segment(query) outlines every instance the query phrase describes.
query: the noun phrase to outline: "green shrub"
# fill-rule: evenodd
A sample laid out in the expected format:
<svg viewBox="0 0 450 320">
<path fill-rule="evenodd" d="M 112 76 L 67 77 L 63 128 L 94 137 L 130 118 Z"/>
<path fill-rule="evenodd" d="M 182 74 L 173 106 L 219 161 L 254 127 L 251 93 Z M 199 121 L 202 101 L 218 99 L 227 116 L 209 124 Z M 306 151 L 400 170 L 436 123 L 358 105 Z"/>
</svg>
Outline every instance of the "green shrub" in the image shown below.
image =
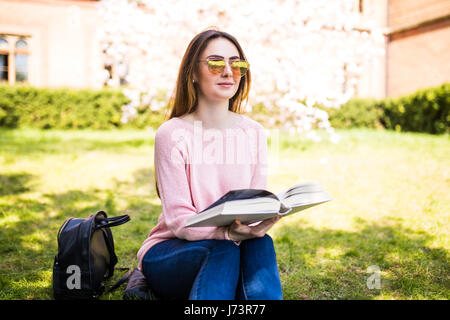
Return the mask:
<svg viewBox="0 0 450 320">
<path fill-rule="evenodd" d="M 131 120 L 125 124 L 121 124 L 121 127 L 126 128 L 135 128 L 142 129 L 150 127 L 154 128 L 156 130 L 161 124 L 167 120 L 166 111 L 167 111 L 167 107 L 160 110 L 153 110 L 147 106 L 141 106 L 136 109 L 137 113 L 137 117 Z"/>
<path fill-rule="evenodd" d="M 360 127 L 377 128 L 381 127 L 398 131 L 406 131 L 421 132 L 435 134 L 450 133 L 450 83 L 446 83 L 438 87 L 423 89 L 402 97 L 381 99 L 381 100 L 356 98 L 350 100 L 339 108 L 332 109 L 320 107 L 328 112 L 330 124 L 335 128 L 351 128 Z"/>
<path fill-rule="evenodd" d="M 152 110 L 148 107 L 141 107 L 138 111 L 139 116 L 126 124 L 121 123 L 122 113 L 122 107 L 131 101 L 118 89 L 105 88 L 100 90 L 90 89 L 83 89 L 79 90 L 65 88 L 61 89 L 39 88 L 18 85 L 14 86 L 2 84 L 0 88 L 0 127 L 14 128 L 19 127 L 32 127 L 44 129 L 82 129 L 86 128 L 97 129 L 106 129 L 132 127 L 134 128 L 157 127 L 164 121 L 164 110 L 156 111 Z"/>
<path fill-rule="evenodd" d="M 329 121 L 332 127 L 337 128 L 359 128 L 363 127 L 370 128 L 378 128 L 382 126 L 380 121 L 383 111 L 376 99 L 370 99 L 356 98 L 350 100 L 339 108 L 329 108 L 325 109 L 329 115 Z"/>
<path fill-rule="evenodd" d="M 141 106 L 137 108 L 137 117 L 125 124 L 121 122 L 123 106 L 130 102 L 120 89 L 105 88 L 100 90 L 88 89 L 77 90 L 73 89 L 60 89 L 38 88 L 20 85 L 14 86 L 2 84 L 0 88 L 0 127 L 12 128 L 25 126 L 46 129 L 84 129 L 141 128 L 152 127 L 156 129 L 166 120 L 167 106 L 158 110 L 153 110 L 147 106 Z M 450 133 L 450 83 L 446 83 L 438 87 L 421 90 L 407 96 L 377 100 L 357 98 L 349 101 L 337 109 L 318 107 L 328 112 L 330 124 L 335 128 L 356 128 L 360 127 L 373 128 L 383 127 L 399 131 L 410 131 L 423 132 L 435 134 Z M 282 126 L 284 122 L 293 120 L 290 114 L 282 114 L 278 108 L 267 108 L 262 104 L 256 104 L 253 108 L 250 116 L 268 128 Z M 164 105 L 166 97 L 165 92 L 161 92 L 154 99 L 156 103 Z"/>
<path fill-rule="evenodd" d="M 1 86 L 0 89 L 0 127 L 6 127 L 13 128 L 18 126 L 19 117 L 16 113 L 14 101 L 14 97 L 16 96 L 14 88 L 9 86 Z"/>
<path fill-rule="evenodd" d="M 382 123 L 386 128 L 398 131 L 407 131 L 424 132 L 434 134 L 450 133 L 450 83 L 446 83 L 438 87 L 430 88 L 417 91 L 415 93 L 401 97 L 382 100 L 381 105 L 384 110 L 384 114 L 382 118 Z"/>
<path fill-rule="evenodd" d="M 61 89 L 37 88 L 29 86 L 18 86 L 0 85 L 0 126 L 13 128 L 22 126 L 35 127 L 43 129 L 57 129 L 82 128 L 105 129 L 115 128 L 120 126 L 121 113 L 121 107 L 129 101 L 119 90 L 109 89 L 96 90 L 92 89 L 86 89 L 78 90 L 65 88 Z"/>
</svg>

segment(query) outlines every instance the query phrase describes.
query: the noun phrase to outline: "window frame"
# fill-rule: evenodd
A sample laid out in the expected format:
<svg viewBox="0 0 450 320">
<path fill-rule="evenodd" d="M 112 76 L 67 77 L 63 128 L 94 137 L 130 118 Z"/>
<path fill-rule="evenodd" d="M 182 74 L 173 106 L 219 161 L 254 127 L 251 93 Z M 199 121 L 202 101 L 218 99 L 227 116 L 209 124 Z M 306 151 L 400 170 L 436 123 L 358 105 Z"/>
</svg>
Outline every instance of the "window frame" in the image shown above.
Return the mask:
<svg viewBox="0 0 450 320">
<path fill-rule="evenodd" d="M 27 69 L 26 71 L 27 79 L 23 81 L 16 81 L 16 62 L 15 55 L 18 54 L 27 55 L 27 60 L 30 56 L 30 48 L 29 50 L 30 42 L 30 37 L 19 35 L 4 34 L 0 34 L 0 38 L 5 39 L 8 43 L 8 48 L 4 49 L 0 48 L 0 54 L 7 54 L 8 68 L 8 81 L 0 80 L 0 82 L 7 82 L 13 86 L 16 82 L 25 83 L 23 84 L 29 83 L 29 60 L 27 62 Z M 16 48 L 16 43 L 21 40 L 24 40 L 27 44 L 27 49 Z"/>
<path fill-rule="evenodd" d="M 9 80 L 10 74 L 10 42 L 7 36 L 5 35 L 0 35 L 0 38 L 5 40 L 7 43 L 7 49 L 0 47 L 0 54 L 5 55 L 6 55 L 7 65 L 7 71 L 6 69 L 7 74 L 7 78 L 6 82 L 10 81 Z M 1 80 L 0 78 L 0 82 L 4 82 L 6 80 Z"/>
</svg>

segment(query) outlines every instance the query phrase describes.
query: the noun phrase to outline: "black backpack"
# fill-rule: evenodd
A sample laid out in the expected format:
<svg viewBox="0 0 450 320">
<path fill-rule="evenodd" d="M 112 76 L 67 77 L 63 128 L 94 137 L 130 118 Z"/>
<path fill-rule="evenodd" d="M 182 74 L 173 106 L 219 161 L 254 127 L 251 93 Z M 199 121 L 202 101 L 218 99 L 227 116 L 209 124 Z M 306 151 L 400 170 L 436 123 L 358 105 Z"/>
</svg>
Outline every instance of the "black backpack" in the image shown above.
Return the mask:
<svg viewBox="0 0 450 320">
<path fill-rule="evenodd" d="M 53 272 L 53 291 L 55 299 L 96 299 L 105 291 L 104 281 L 112 277 L 114 273 L 114 268 L 118 261 L 114 248 L 114 242 L 110 227 L 120 225 L 129 221 L 130 217 L 126 215 L 108 218 L 106 212 L 99 211 L 86 219 L 76 218 L 68 218 L 59 229 L 57 238 L 58 244 L 58 252 L 54 259 Z"/>
</svg>

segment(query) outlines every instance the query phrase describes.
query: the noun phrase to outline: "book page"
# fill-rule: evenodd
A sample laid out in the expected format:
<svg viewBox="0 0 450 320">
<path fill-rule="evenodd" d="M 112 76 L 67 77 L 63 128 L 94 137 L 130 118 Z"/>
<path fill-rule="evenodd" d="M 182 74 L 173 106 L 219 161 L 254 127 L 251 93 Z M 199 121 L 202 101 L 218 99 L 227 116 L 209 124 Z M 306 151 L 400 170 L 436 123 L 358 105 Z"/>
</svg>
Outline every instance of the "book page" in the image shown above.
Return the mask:
<svg viewBox="0 0 450 320">
<path fill-rule="evenodd" d="M 299 194 L 316 193 L 323 192 L 325 191 L 323 187 L 320 182 L 308 182 L 304 183 L 301 183 L 293 186 L 282 192 L 278 195 L 278 198 L 286 204 L 284 200 L 292 196 L 293 195 Z"/>
</svg>

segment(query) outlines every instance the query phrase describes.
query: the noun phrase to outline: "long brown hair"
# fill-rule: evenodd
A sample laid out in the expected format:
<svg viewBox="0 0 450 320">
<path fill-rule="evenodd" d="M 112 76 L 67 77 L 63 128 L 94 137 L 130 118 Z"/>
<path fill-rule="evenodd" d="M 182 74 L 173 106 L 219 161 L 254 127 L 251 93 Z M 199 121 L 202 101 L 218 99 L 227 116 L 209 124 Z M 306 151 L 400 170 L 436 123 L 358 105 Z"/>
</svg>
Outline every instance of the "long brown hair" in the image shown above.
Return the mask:
<svg viewBox="0 0 450 320">
<path fill-rule="evenodd" d="M 191 113 L 195 111 L 198 103 L 198 89 L 197 84 L 193 82 L 194 77 L 198 64 L 197 62 L 209 42 L 213 39 L 220 38 L 224 38 L 232 42 L 236 47 L 240 55 L 240 59 L 247 60 L 241 47 L 235 37 L 225 32 L 214 29 L 208 29 L 196 35 L 190 42 L 182 59 L 177 78 L 174 94 L 169 103 L 169 116 L 168 120 L 174 117 L 180 117 L 187 113 Z M 246 74 L 240 80 L 239 86 L 237 91 L 233 97 L 229 99 L 229 110 L 236 113 L 242 113 L 241 105 L 243 101 L 247 101 L 251 83 L 251 74 L 249 69 Z M 156 191 L 159 198 L 160 196 L 157 181 L 156 174 L 154 174 Z"/>
<path fill-rule="evenodd" d="M 236 47 L 242 60 L 247 60 L 243 51 L 237 40 L 231 35 L 225 32 L 214 29 L 210 29 L 200 33 L 193 38 L 187 48 L 181 62 L 175 89 L 175 93 L 170 105 L 170 114 L 169 119 L 183 115 L 195 111 L 198 101 L 198 90 L 197 85 L 193 82 L 194 76 L 197 66 L 197 62 L 210 40 L 218 38 L 224 38 L 232 42 Z M 250 69 L 245 76 L 241 78 L 237 92 L 229 101 L 229 110 L 237 113 L 241 113 L 241 105 L 244 100 L 248 99 L 248 94 L 250 89 L 251 77 Z"/>
</svg>

